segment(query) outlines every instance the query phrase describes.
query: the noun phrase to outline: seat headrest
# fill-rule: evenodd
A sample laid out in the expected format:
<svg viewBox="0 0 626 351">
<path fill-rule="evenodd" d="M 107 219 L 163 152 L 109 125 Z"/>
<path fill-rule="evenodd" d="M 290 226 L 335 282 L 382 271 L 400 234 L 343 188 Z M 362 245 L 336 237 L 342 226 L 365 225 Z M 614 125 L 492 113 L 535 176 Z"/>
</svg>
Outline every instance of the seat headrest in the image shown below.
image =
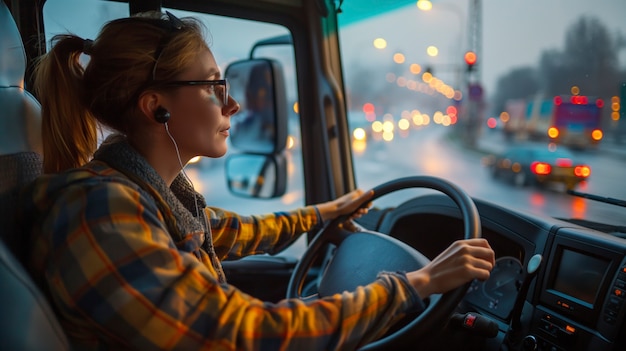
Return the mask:
<svg viewBox="0 0 626 351">
<path fill-rule="evenodd" d="M 24 88 L 26 61 L 25 50 L 16 24 L 7 6 L 4 1 L 0 1 L 0 155 L 7 155 L 22 152 L 35 152 L 42 153 L 41 126 L 41 107 L 38 101 Z"/>
<path fill-rule="evenodd" d="M 0 87 L 23 87 L 26 63 L 26 56 L 22 40 L 16 24 L 9 10 L 4 1 L 0 1 Z"/>
</svg>

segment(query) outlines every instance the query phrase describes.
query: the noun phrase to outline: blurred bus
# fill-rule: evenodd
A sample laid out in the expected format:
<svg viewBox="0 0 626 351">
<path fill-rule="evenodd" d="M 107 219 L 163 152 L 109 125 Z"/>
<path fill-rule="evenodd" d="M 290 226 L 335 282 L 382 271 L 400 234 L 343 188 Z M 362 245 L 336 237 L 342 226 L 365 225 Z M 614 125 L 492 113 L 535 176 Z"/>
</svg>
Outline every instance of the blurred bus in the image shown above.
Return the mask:
<svg viewBox="0 0 626 351">
<path fill-rule="evenodd" d="M 603 136 L 601 125 L 602 108 L 604 104 L 602 100 L 589 97 L 575 95 L 577 96 L 556 96 L 554 99 L 554 108 L 552 116 L 552 122 L 547 132 L 551 141 L 572 147 L 579 148 L 583 148 L 594 147 L 599 143 Z"/>
</svg>

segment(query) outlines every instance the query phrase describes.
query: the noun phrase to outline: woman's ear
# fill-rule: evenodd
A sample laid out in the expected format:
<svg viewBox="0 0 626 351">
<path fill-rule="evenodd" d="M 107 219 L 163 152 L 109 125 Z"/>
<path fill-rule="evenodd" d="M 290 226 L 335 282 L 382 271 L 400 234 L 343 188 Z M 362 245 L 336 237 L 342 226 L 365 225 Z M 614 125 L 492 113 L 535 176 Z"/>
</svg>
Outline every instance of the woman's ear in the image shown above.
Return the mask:
<svg viewBox="0 0 626 351">
<path fill-rule="evenodd" d="M 141 113 L 142 117 L 144 117 L 151 121 L 155 122 L 154 115 L 155 117 L 155 112 L 161 105 L 162 96 L 156 92 L 152 92 L 148 91 L 140 95 L 138 102 L 138 108 Z"/>
</svg>

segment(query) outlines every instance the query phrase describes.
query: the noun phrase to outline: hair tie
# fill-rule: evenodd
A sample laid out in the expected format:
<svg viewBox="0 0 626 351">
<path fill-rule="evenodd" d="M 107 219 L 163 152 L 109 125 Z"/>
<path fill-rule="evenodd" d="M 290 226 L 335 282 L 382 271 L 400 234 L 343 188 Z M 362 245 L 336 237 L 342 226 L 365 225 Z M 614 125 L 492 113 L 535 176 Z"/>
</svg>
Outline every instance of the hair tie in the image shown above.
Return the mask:
<svg viewBox="0 0 626 351">
<path fill-rule="evenodd" d="M 84 39 L 83 42 L 83 47 L 82 52 L 87 55 L 91 55 L 92 53 L 93 44 L 93 40 L 89 39 Z"/>
</svg>

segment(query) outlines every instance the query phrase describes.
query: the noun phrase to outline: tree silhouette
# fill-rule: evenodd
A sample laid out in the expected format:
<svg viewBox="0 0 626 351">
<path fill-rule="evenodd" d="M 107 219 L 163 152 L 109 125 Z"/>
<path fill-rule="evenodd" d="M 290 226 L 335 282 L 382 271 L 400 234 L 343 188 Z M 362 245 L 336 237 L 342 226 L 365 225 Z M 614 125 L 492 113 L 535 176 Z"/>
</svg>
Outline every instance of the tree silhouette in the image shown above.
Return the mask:
<svg viewBox="0 0 626 351">
<path fill-rule="evenodd" d="M 618 53 L 621 48 L 626 46 L 624 38 L 618 33 L 613 37 L 599 19 L 592 17 L 582 16 L 568 28 L 566 33 L 563 52 L 556 49 L 545 50 L 542 54 L 537 67 L 516 68 L 500 78 L 497 85 L 497 91 L 492 102 L 495 113 L 501 111 L 507 99 L 527 98 L 540 94 L 548 98 L 557 95 L 570 94 L 571 87 L 575 85 L 579 87 L 581 94 L 606 99 L 618 94 L 619 84 L 624 77 L 626 72 L 620 72 L 618 65 Z M 536 85 L 532 87 L 534 78 Z"/>
<path fill-rule="evenodd" d="M 560 86 L 561 94 L 569 92 L 569 88 L 573 85 L 577 85 L 580 89 L 582 94 L 607 98 L 616 94 L 618 66 L 617 54 L 618 46 L 617 40 L 613 40 L 605 26 L 597 18 L 583 17 L 571 26 L 566 35 L 565 48 L 563 58 L 565 66 L 564 73 L 560 80 L 566 86 Z M 551 91 L 557 95 L 559 91 Z"/>
<path fill-rule="evenodd" d="M 506 101 L 512 99 L 531 99 L 540 89 L 539 82 L 536 69 L 532 67 L 523 67 L 514 69 L 504 76 L 499 79 L 497 83 L 496 93 L 493 99 L 493 110 L 498 112 L 503 111 Z"/>
</svg>

